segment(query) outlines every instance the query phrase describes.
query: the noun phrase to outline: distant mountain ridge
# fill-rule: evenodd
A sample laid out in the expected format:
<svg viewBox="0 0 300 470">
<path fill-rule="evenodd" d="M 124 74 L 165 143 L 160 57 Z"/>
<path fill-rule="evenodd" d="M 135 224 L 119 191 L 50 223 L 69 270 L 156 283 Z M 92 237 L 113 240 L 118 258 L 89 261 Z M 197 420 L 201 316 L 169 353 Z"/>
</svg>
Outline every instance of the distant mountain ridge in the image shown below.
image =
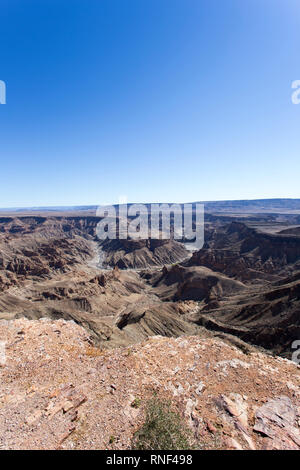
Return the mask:
<svg viewBox="0 0 300 470">
<path fill-rule="evenodd" d="M 245 212 L 249 213 L 252 212 L 256 213 L 260 212 L 264 213 L 267 212 L 272 213 L 292 211 L 300 211 L 300 199 L 284 198 L 278 198 L 274 199 L 266 199 L 244 200 L 233 200 L 211 201 L 196 201 L 199 203 L 205 205 L 205 210 L 208 212 Z M 96 205 L 77 205 L 72 206 L 42 206 L 28 207 L 6 208 L 0 208 L 0 211 L 7 212 L 19 212 L 17 213 L 35 212 L 80 211 L 96 211 L 98 206 Z M 152 203 L 145 203 L 148 208 Z M 129 203 L 130 205 L 134 203 Z"/>
</svg>

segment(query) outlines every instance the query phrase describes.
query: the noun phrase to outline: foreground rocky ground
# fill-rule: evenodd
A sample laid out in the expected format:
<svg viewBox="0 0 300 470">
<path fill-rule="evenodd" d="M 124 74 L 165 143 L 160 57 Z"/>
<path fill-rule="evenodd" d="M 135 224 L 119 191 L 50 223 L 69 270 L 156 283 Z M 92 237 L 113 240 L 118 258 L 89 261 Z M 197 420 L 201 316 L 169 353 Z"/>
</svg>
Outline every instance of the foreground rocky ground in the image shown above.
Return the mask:
<svg viewBox="0 0 300 470">
<path fill-rule="evenodd" d="M 252 348 L 247 354 L 219 339 L 188 336 L 173 338 L 153 337 L 142 342 L 128 347 L 106 350 L 95 347 L 87 331 L 72 321 L 43 319 L 30 321 L 23 319 L 0 322 L 0 449 L 130 449 L 133 433 L 143 424 L 145 405 L 155 391 L 162 398 L 169 398 L 191 429 L 198 449 L 300 449 L 300 367 L 286 359 L 272 357 Z"/>
</svg>

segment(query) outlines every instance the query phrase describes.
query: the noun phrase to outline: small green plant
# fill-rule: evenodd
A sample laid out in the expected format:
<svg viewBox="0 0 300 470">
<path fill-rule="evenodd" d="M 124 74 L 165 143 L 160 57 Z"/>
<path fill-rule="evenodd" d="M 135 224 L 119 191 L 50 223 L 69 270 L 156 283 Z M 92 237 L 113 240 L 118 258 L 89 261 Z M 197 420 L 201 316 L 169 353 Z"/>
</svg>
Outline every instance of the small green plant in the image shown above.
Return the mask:
<svg viewBox="0 0 300 470">
<path fill-rule="evenodd" d="M 135 408 L 139 408 L 141 404 L 141 399 L 139 398 L 135 398 L 131 404 L 131 407 Z"/>
<path fill-rule="evenodd" d="M 146 417 L 145 422 L 141 428 L 135 433 L 132 442 L 132 450 L 188 450 L 193 448 L 192 441 L 192 436 L 190 431 L 179 414 L 171 410 L 171 401 L 161 400 L 155 396 L 146 404 Z"/>
<path fill-rule="evenodd" d="M 113 444 L 115 440 L 115 438 L 112 434 L 109 439 L 109 444 Z"/>
</svg>

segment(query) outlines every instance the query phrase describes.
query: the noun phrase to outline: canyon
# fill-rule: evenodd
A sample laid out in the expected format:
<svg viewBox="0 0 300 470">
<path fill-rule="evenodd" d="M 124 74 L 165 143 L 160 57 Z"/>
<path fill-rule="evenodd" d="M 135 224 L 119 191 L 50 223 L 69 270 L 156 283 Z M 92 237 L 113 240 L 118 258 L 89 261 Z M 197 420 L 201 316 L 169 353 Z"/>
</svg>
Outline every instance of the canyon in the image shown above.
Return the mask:
<svg viewBox="0 0 300 470">
<path fill-rule="evenodd" d="M 182 240 L 97 240 L 96 228 L 99 220 L 95 208 L 78 208 L 32 211 L 0 212 L 0 340 L 6 343 L 8 362 L 0 366 L 2 381 L 0 393 L 0 447 L 7 448 L 108 448 L 108 433 L 119 434 L 113 448 L 130 448 L 130 437 L 143 418 L 143 407 L 138 411 L 130 406 L 130 398 L 148 396 L 153 389 L 173 398 L 174 406 L 186 419 L 197 440 L 209 448 L 217 445 L 221 448 L 300 448 L 299 429 L 299 367 L 291 361 L 293 352 L 292 344 L 300 339 L 300 210 L 295 202 L 275 202 L 272 208 L 265 202 L 213 204 L 207 204 L 205 215 L 205 243 L 202 249 L 191 252 Z M 101 404 L 120 416 L 115 400 L 127 411 L 122 419 L 124 432 L 118 433 L 113 421 L 103 424 L 101 438 L 96 438 L 96 418 L 90 423 L 88 417 L 96 405 L 96 392 L 91 392 L 97 377 L 102 381 L 99 390 Z M 15 440 L 5 424 L 5 418 L 14 411 L 24 420 L 24 413 L 30 415 L 24 434 Z M 288 408 L 293 418 L 282 427 L 271 424 L 270 413 Z M 70 413 L 59 409 L 55 418 L 48 409 L 63 401 L 76 402 L 82 398 L 82 404 L 70 406 Z M 233 409 L 248 409 L 246 422 L 239 422 Z M 202 381 L 209 392 L 197 394 L 192 385 Z M 171 372 L 172 356 L 177 356 L 180 370 Z M 9 399 L 11 383 L 18 384 L 18 390 Z M 45 440 L 33 430 L 41 426 L 45 433 Z M 32 397 L 32 407 L 23 405 L 26 396 Z M 115 393 L 109 393 L 110 383 L 118 382 Z M 49 433 L 51 426 L 57 426 L 54 439 Z M 52 386 L 44 374 L 44 369 L 52 376 Z M 159 366 L 164 370 L 166 380 L 159 375 Z M 79 408 L 85 410 L 81 418 L 76 415 Z M 62 364 L 56 362 L 61 348 Z M 258 386 L 247 385 L 249 380 L 255 380 Z M 99 409 L 98 424 L 104 420 Z M 128 364 L 133 353 L 134 363 Z M 35 416 L 35 402 L 39 410 Z M 82 384 L 89 382 L 88 390 Z M 110 363 L 115 375 L 108 368 Z"/>
</svg>

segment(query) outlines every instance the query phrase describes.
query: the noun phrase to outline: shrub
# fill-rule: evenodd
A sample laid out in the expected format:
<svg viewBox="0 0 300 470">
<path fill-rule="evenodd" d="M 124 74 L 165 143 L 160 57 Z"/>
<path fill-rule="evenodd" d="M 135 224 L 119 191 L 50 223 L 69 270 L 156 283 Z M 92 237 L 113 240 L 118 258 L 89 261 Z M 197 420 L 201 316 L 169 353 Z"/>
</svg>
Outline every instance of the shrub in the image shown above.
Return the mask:
<svg viewBox="0 0 300 470">
<path fill-rule="evenodd" d="M 154 396 L 146 405 L 146 417 L 143 425 L 134 435 L 132 442 L 132 450 L 187 450 L 193 447 L 191 444 L 192 438 L 190 430 L 189 430 L 179 414 L 171 410 L 171 401 L 163 401 Z"/>
<path fill-rule="evenodd" d="M 131 404 L 131 407 L 135 408 L 139 408 L 141 404 L 141 399 L 139 398 L 135 398 Z"/>
</svg>

